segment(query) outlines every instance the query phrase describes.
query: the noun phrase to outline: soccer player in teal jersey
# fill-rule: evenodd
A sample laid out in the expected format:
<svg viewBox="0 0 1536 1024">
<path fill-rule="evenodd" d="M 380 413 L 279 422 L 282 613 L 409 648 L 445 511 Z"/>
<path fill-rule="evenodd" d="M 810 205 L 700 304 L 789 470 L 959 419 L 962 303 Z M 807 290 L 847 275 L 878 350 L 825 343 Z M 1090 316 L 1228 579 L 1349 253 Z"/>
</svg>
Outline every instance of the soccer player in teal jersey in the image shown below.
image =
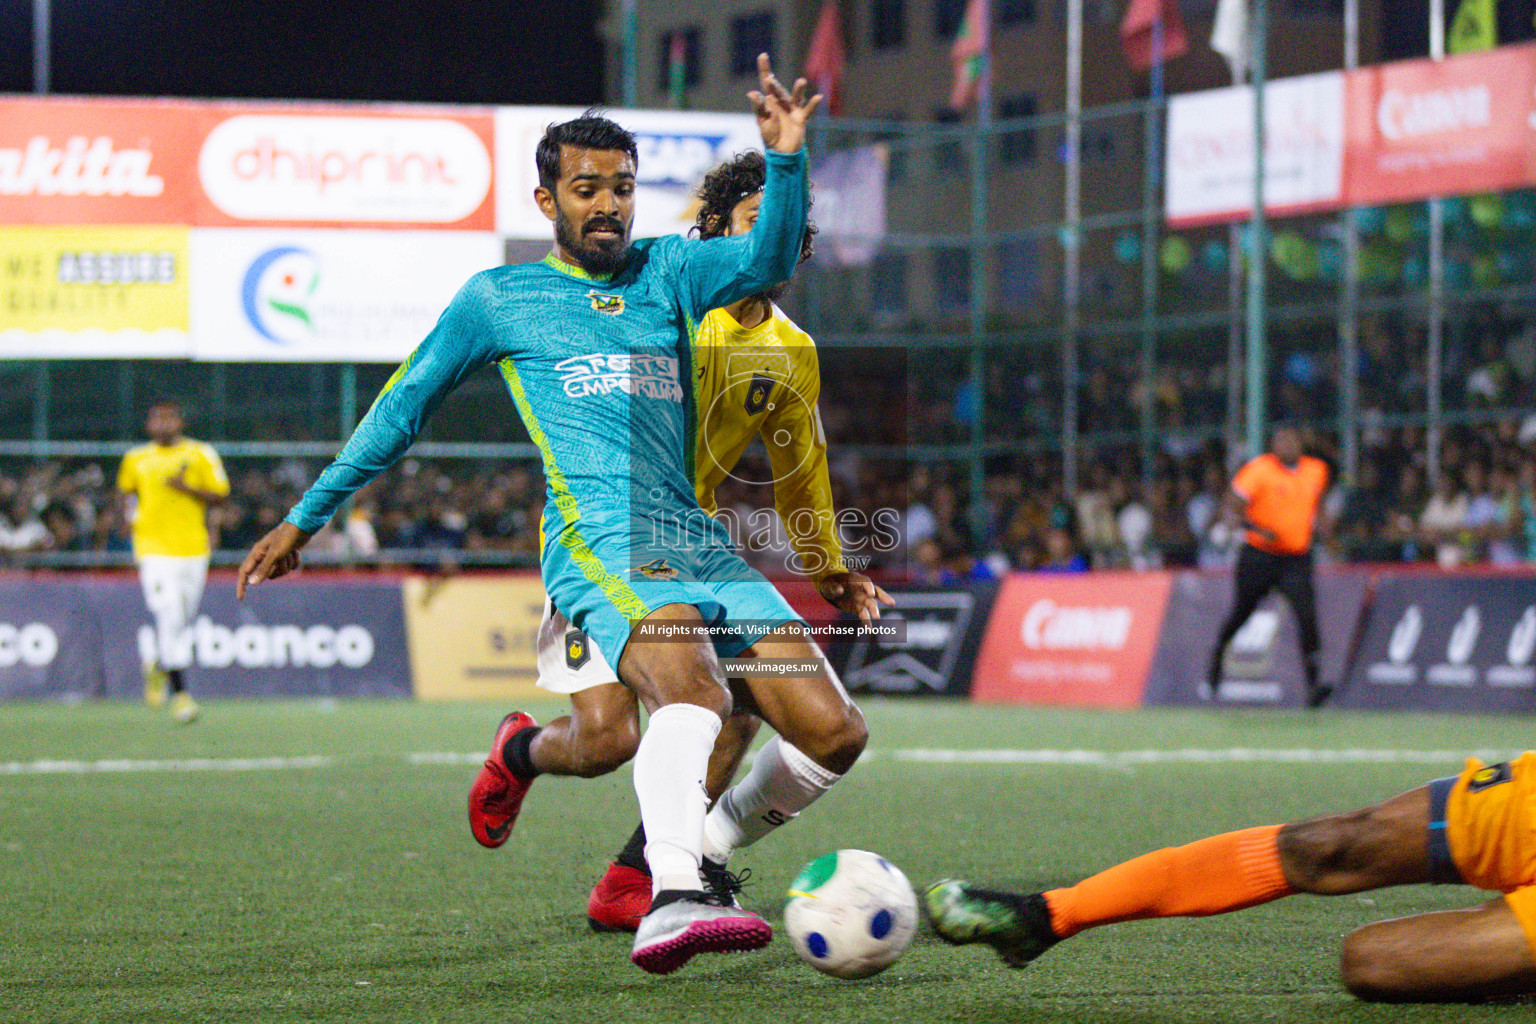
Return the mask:
<svg viewBox="0 0 1536 1024">
<path fill-rule="evenodd" d="M 631 242 L 637 150 L 632 136 L 613 122 L 591 115 L 550 127 L 539 147 L 538 204 L 554 225 L 556 250 L 539 264 L 491 269 L 472 278 L 450 304 L 433 331 L 394 375 L 342 451 L 279 526 L 256 544 L 240 569 L 238 591 L 296 569 L 299 549 L 349 495 L 401 457 L 441 400 L 475 368 L 497 363 L 532 440 L 541 449 L 548 486 L 542 563 L 545 586 L 555 605 L 599 644 L 651 714 L 633 768 L 655 887 L 652 909 L 637 931 L 631 959 L 646 971 L 669 974 L 699 952 L 757 949 L 772 938 L 768 924 L 706 887 L 700 875 L 706 797 L 703 782 L 711 747 L 733 703 L 718 658 L 746 656 L 826 663 L 800 621 L 774 587 L 735 556 L 727 530 L 698 507 L 692 483 L 694 420 L 691 335 L 705 313 L 787 280 L 797 263 L 806 214 L 805 126 L 820 97 L 807 98 L 805 81 L 786 91 L 760 56 L 760 90 L 750 94 L 767 153 L 767 179 L 757 224 L 745 235 L 701 241 L 672 237 Z M 762 774 L 759 798 L 766 829 L 813 801 L 854 764 L 866 741 L 863 719 L 844 694 L 843 726 L 818 758 Z"/>
</svg>

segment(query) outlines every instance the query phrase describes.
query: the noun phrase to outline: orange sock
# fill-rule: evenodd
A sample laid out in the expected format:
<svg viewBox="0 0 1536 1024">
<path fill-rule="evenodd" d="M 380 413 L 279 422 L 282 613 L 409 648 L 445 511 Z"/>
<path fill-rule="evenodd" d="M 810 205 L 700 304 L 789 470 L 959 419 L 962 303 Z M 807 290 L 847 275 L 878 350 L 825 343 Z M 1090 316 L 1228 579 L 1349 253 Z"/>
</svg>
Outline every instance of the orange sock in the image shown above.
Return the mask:
<svg viewBox="0 0 1536 1024">
<path fill-rule="evenodd" d="M 1069 888 L 1046 891 L 1045 895 L 1055 933 L 1063 939 L 1090 927 L 1122 921 L 1175 916 L 1203 916 L 1239 910 L 1277 899 L 1293 892 L 1282 871 L 1277 841 L 1280 825 L 1231 832 L 1203 839 L 1184 846 L 1158 850 L 1114 866 Z"/>
</svg>

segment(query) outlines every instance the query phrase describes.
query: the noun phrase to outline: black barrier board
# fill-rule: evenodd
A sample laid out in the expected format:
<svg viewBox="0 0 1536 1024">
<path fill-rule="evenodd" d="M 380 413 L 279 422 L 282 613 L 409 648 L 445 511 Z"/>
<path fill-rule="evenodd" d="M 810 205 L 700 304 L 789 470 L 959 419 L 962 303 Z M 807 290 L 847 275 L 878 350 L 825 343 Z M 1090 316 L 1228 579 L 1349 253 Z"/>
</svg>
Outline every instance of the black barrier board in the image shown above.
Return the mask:
<svg viewBox="0 0 1536 1024">
<path fill-rule="evenodd" d="M 952 588 L 889 588 L 896 606 L 882 609 L 882 621 L 904 619 L 906 629 L 893 637 L 859 637 L 845 642 L 849 650 L 842 678 L 849 691 L 896 694 L 965 696 L 969 694 L 973 669 L 986 621 L 998 588 L 996 583 L 981 583 Z"/>
<path fill-rule="evenodd" d="M 1356 708 L 1508 713 L 1536 713 L 1536 576 L 1444 576 L 1417 574 L 1385 577 L 1379 581 L 1344 701 L 1345 706 Z"/>
<path fill-rule="evenodd" d="M 1221 626 L 1231 606 L 1235 590 L 1231 572 L 1186 571 L 1176 573 L 1143 703 L 1150 705 L 1203 703 L 1200 688 Z M 1304 705 L 1305 679 L 1294 612 L 1282 596 L 1271 593 L 1260 605 L 1227 647 L 1216 703 L 1223 705 L 1298 707 Z M 1318 569 L 1314 578 L 1322 649 L 1322 682 L 1336 684 L 1347 676 L 1349 656 L 1360 623 L 1368 590 L 1368 575 L 1362 570 L 1327 567 Z"/>
</svg>

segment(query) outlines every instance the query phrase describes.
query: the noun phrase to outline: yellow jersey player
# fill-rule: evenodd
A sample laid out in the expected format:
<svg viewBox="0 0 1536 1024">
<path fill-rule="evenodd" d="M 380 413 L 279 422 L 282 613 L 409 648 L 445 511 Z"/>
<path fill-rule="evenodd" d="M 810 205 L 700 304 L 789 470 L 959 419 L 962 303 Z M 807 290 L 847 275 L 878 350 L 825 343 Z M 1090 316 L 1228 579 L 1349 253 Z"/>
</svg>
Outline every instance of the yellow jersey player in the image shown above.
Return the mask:
<svg viewBox="0 0 1536 1024">
<path fill-rule="evenodd" d="M 146 604 L 155 622 L 155 656 L 146 667 L 146 699 L 153 707 L 163 706 L 169 691 L 171 712 L 176 720 L 186 724 L 196 720 L 200 709 L 186 689 L 184 675 L 192 660 L 192 623 L 205 585 L 211 549 L 205 511 L 228 496 L 229 484 L 219 456 L 211 446 L 184 436 L 184 417 L 177 402 L 162 399 L 149 408 L 145 426 L 152 442 L 132 449 L 124 456 L 116 486 L 129 502 L 133 549 Z"/>
<path fill-rule="evenodd" d="M 774 304 L 789 282 L 707 314 L 693 331 L 694 483 L 701 514 L 719 515 L 714 491 L 732 473 L 755 438 L 763 441 L 771 471 L 775 509 L 794 552 L 787 567 L 811 578 L 831 605 L 867 620 L 878 617 L 877 602 L 892 603 L 883 590 L 845 566 L 836 527 L 823 430 L 817 406 L 821 376 L 814 342 Z M 475 781 L 468 801 L 471 830 L 478 843 L 493 848 L 504 844 L 530 783 L 539 773 L 593 777 L 610 772 L 633 757 L 640 739 L 638 704 L 595 643 L 548 602 L 537 642 L 540 687 L 571 696 L 572 712 L 541 728 L 523 712 L 507 716 L 493 739 L 492 752 Z M 847 695 L 836 681 L 785 680 L 769 698 L 791 708 L 802 735 L 771 739 L 740 786 L 727 790 L 760 723 L 753 696 L 741 692 L 710 757 L 704 786 L 714 804 L 705 821 L 705 874 L 715 892 L 731 899 L 736 883 L 724 866 L 730 854 L 794 817 L 839 777 L 820 764 L 845 741 Z M 700 187 L 696 234 L 705 239 L 749 232 L 757 218 L 766 173 L 764 157 L 753 151 L 712 170 Z M 638 826 L 588 900 L 589 923 L 597 930 L 633 932 L 650 907 L 653 887 L 645 856 L 646 832 Z M 810 257 L 815 229 L 808 223 L 800 259 Z M 764 525 L 741 524 L 744 533 Z"/>
<path fill-rule="evenodd" d="M 952 880 L 937 883 L 925 893 L 925 907 L 938 935 L 954 944 L 981 942 L 993 946 L 1010 966 L 1022 967 L 1059 942 L 1086 929 L 1122 921 L 1175 916 L 1204 916 L 1240 910 L 1299 892 L 1334 896 L 1411 883 L 1464 884 L 1502 895 L 1477 907 L 1402 917 L 1365 926 L 1345 937 L 1341 967 L 1343 984 L 1361 999 L 1397 1002 L 1478 1001 L 1492 996 L 1536 994 L 1536 753 L 1527 752 L 1516 760 L 1490 765 L 1469 758 L 1464 770 L 1363 810 L 1231 832 L 1139 856 L 1068 887 L 1032 894 L 1012 893 Z"/>
</svg>

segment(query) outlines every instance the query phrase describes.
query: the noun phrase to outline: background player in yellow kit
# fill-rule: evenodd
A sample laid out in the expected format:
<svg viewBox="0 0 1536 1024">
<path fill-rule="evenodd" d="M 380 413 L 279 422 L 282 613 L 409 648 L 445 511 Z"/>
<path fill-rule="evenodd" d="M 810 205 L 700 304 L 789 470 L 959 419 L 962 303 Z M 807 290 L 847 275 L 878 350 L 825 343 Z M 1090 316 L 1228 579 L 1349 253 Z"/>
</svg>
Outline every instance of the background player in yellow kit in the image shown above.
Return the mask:
<svg viewBox="0 0 1536 1024">
<path fill-rule="evenodd" d="M 129 498 L 133 549 L 146 602 L 156 626 L 156 654 L 146 669 L 146 701 L 152 706 L 161 707 L 170 693 L 172 715 L 183 724 L 196 720 L 200 709 L 185 688 L 184 674 L 192 659 L 191 625 L 206 582 L 210 549 L 205 509 L 227 497 L 230 488 L 220 458 L 211 446 L 184 436 L 184 417 L 177 402 L 162 399 L 149 408 L 145 428 L 152 440 L 126 453 L 118 475 L 117 489 Z"/>
<path fill-rule="evenodd" d="M 1504 895 L 1471 909 L 1423 914 L 1370 924 L 1346 936 L 1342 957 L 1342 981 L 1357 997 L 1382 1001 L 1462 1001 L 1536 992 L 1536 753 L 1526 752 L 1517 760 L 1486 766 L 1471 758 L 1462 772 L 1365 809 L 1286 825 L 1246 829 L 1147 854 L 1111 868 L 1070 887 L 1032 894 L 1009 893 L 952 880 L 937 883 L 925 893 L 924 903 L 938 935 L 955 944 L 982 942 L 994 946 L 1010 966 L 1023 967 L 1060 940 L 1097 925 L 1156 917 L 1212 915 L 1243 909 L 1298 892 L 1341 896 L 1388 886 L 1421 883 L 1466 884 Z"/>
<path fill-rule="evenodd" d="M 814 342 L 773 303 L 789 283 L 706 314 L 694 335 L 695 489 L 703 514 L 718 514 L 715 493 L 755 438 L 762 438 L 773 475 L 774 504 L 802 571 L 833 606 L 869 620 L 890 598 L 864 576 L 846 569 L 836 529 L 824 434 L 817 408 L 821 378 Z M 494 848 L 504 844 L 532 779 L 541 773 L 594 777 L 612 771 L 633 757 L 640 737 L 637 701 L 594 643 L 547 603 L 538 641 L 539 686 L 571 696 L 572 712 L 540 729 L 526 713 L 509 714 L 493 738 L 491 755 L 474 782 L 469 803 L 470 828 L 479 843 Z M 761 696 L 738 695 L 737 708 L 718 738 L 705 783 L 711 799 L 718 801 L 706 822 L 705 875 L 718 887 L 729 887 L 725 857 L 790 818 L 834 780 L 801 749 L 819 743 L 833 750 L 846 726 L 847 696 L 835 682 L 787 679 L 772 696 L 775 717 L 789 717 L 802 728 L 791 744 L 775 737 L 759 756 L 762 769 L 764 787 L 774 790 L 770 803 L 752 813 L 725 794 L 758 727 Z M 700 186 L 696 233 L 704 239 L 751 231 L 761 204 L 766 167 L 763 155 L 750 151 L 713 170 Z M 589 921 L 599 929 L 633 931 L 649 908 L 652 886 L 644 855 L 645 831 L 638 826 L 589 899 Z M 810 257 L 815 228 L 807 226 L 801 260 Z"/>
</svg>

